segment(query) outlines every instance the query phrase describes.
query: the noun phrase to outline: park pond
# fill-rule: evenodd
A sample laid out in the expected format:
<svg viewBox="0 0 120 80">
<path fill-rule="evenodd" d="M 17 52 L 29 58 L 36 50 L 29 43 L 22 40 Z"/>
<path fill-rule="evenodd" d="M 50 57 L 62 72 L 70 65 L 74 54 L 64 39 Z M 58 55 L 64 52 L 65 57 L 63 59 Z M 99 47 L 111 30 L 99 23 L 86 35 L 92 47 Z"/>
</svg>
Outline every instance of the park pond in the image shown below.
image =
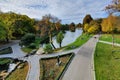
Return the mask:
<svg viewBox="0 0 120 80">
<path fill-rule="evenodd" d="M 78 29 L 76 29 L 75 32 L 67 31 L 65 32 L 63 41 L 62 42 L 62 46 L 65 46 L 75 41 L 82 33 L 82 29 L 80 28 Z M 57 49 L 59 46 L 59 45 L 56 41 L 56 37 L 53 37 L 53 43 Z"/>
</svg>

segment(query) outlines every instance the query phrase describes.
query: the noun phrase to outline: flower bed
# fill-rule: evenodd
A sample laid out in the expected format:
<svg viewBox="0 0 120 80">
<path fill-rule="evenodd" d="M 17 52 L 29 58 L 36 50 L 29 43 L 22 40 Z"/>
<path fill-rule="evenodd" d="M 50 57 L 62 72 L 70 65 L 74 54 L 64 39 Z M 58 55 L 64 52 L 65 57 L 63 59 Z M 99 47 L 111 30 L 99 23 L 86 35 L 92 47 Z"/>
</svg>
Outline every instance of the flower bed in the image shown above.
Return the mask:
<svg viewBox="0 0 120 80">
<path fill-rule="evenodd" d="M 68 54 L 59 56 L 59 58 L 61 62 L 61 63 L 58 67 L 57 62 L 57 56 L 55 57 L 48 58 L 44 58 L 40 60 L 40 80 L 59 80 L 62 76 L 64 72 L 67 68 L 69 64 L 74 56 L 74 53 L 70 53 Z"/>
</svg>

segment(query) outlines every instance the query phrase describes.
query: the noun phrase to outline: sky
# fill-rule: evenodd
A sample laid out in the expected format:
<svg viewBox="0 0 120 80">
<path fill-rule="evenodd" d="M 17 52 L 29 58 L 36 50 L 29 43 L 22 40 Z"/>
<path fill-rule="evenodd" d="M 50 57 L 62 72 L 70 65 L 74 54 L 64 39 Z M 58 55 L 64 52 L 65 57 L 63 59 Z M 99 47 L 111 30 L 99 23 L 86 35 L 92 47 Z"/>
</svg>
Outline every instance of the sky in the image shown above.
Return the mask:
<svg viewBox="0 0 120 80">
<path fill-rule="evenodd" d="M 0 0 L 0 10 L 4 12 L 12 11 L 13 12 L 25 15 L 27 15 L 32 18 L 41 19 L 42 17 L 43 16 L 47 14 L 51 14 L 59 18 L 59 20 L 60 18 L 63 24 L 69 23 L 68 24 L 72 22 L 77 23 L 82 23 L 83 19 L 84 18 L 86 14 L 91 14 L 91 15 L 94 19 L 98 18 L 102 18 L 107 17 L 108 14 L 104 11 L 105 6 L 107 6 L 110 2 L 112 0 Z"/>
</svg>

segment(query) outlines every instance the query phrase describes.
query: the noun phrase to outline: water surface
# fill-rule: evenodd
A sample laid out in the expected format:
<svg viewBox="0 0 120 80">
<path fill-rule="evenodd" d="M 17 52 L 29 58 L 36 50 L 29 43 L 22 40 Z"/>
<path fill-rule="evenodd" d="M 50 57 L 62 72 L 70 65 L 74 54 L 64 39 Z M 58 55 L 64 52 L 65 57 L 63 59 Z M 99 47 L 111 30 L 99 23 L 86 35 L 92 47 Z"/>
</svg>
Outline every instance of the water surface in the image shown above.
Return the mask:
<svg viewBox="0 0 120 80">
<path fill-rule="evenodd" d="M 82 29 L 76 29 L 75 32 L 67 31 L 66 32 L 64 35 L 64 38 L 62 42 L 62 46 L 65 46 L 75 41 L 82 33 Z M 56 37 L 53 37 L 53 43 L 57 49 L 59 46 L 59 45 L 56 41 Z"/>
</svg>

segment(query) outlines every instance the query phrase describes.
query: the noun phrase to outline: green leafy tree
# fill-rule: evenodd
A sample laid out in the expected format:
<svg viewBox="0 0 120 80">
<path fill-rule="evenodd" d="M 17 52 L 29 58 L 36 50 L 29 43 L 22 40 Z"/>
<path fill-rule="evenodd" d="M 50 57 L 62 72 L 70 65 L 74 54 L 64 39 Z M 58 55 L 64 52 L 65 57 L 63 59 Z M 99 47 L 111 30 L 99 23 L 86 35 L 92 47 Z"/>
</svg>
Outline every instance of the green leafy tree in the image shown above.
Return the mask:
<svg viewBox="0 0 120 80">
<path fill-rule="evenodd" d="M 6 38 L 6 33 L 7 35 L 5 28 L 5 24 L 4 26 L 3 22 L 0 22 L 0 40 L 3 40 L 3 42 Z"/>
<path fill-rule="evenodd" d="M 57 40 L 57 44 L 58 42 L 60 47 L 61 47 L 62 41 L 64 37 L 64 34 L 61 32 L 63 31 L 59 32 L 56 39 Z"/>
<path fill-rule="evenodd" d="M 21 45 L 29 46 L 31 43 L 35 42 L 35 36 L 36 35 L 30 33 L 26 34 L 26 35 L 22 37 L 20 44 Z"/>
<path fill-rule="evenodd" d="M 51 53 L 53 50 L 52 46 L 50 44 L 46 44 L 44 48 L 44 51 L 47 53 Z"/>
<path fill-rule="evenodd" d="M 9 41 L 11 39 L 16 38 L 20 36 L 20 37 L 27 33 L 34 33 L 34 29 L 33 24 L 34 26 L 34 20 L 25 15 L 22 15 L 11 12 L 7 12 L 9 13 L 0 13 L 0 17 L 1 21 L 4 21 L 2 22 L 6 25 L 5 28 L 6 32 L 7 32 L 6 36 L 6 40 Z"/>
</svg>

